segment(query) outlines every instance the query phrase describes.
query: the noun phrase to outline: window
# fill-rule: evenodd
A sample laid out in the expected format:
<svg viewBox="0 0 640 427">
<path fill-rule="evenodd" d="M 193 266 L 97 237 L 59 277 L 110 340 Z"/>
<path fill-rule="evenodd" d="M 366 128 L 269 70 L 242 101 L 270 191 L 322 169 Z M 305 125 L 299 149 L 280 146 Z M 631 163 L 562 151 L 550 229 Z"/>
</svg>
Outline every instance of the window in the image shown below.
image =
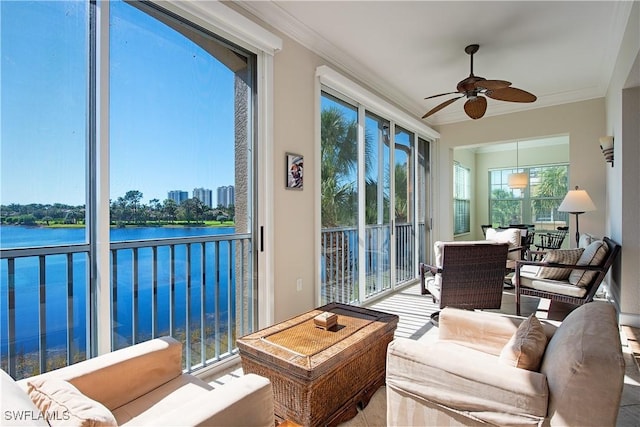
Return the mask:
<svg viewBox="0 0 640 427">
<path fill-rule="evenodd" d="M 326 67 L 320 67 L 316 70 L 323 88 L 320 94 L 320 152 L 321 186 L 319 195 L 321 208 L 319 298 L 321 303 L 331 302 L 358 303 L 416 278 L 418 253 L 424 253 L 428 234 L 425 222 L 427 217 L 429 140 L 419 134 L 432 137 L 437 135 L 421 123 L 410 118 Z"/>
<path fill-rule="evenodd" d="M 224 13 L 225 32 L 250 47 L 257 38 L 265 37 L 257 53 L 217 36 L 213 27 L 203 28 L 180 18 L 181 7 L 166 2 L 169 12 L 148 2 L 30 1 L 1 3 L 1 27 L 3 44 L 1 85 L 3 114 L 1 119 L 2 138 L 0 264 L 0 367 L 17 379 L 30 376 L 167 333 L 182 341 L 184 370 L 193 371 L 235 354 L 235 339 L 257 326 L 257 246 L 254 242 L 257 216 L 255 167 L 258 153 L 257 122 L 267 115 L 254 111 L 258 95 L 266 92 L 256 75 L 259 54 L 270 65 L 269 49 L 277 50 L 279 41 L 225 6 L 212 5 L 201 21 L 204 25 Z M 109 50 L 97 41 L 110 40 Z M 236 24 L 249 32 L 233 32 Z M 224 201 L 214 199 L 216 194 L 225 194 Z"/>
<path fill-rule="evenodd" d="M 560 226 L 568 225 L 568 217 L 566 213 L 557 210 L 568 189 L 568 165 L 563 164 L 559 165 L 545 165 L 522 168 L 517 172 L 523 172 L 529 174 L 529 185 L 524 189 L 510 189 L 507 184 L 508 175 L 517 171 L 514 169 L 499 169 L 489 171 L 489 179 L 490 197 L 489 201 L 490 221 L 494 226 L 507 226 L 511 224 L 534 224 L 537 229 L 554 229 Z"/>
<path fill-rule="evenodd" d="M 1 2 L 1 25 L 2 46 L 1 103 L 1 217 L 0 246 L 3 252 L 0 268 L 1 368 L 19 378 L 67 364 L 69 360 L 83 360 L 89 356 L 87 339 L 89 280 L 88 232 L 85 219 L 85 199 L 88 187 L 86 159 L 88 148 L 86 137 L 89 112 L 87 94 L 89 47 L 87 41 L 89 2 L 69 1 Z M 69 249 L 50 256 L 13 256 L 5 258 L 4 253 L 16 248 L 29 248 L 58 245 Z"/>
<path fill-rule="evenodd" d="M 471 190 L 470 185 L 470 170 L 462 166 L 457 161 L 454 165 L 454 175 L 453 184 L 454 192 L 453 196 L 454 228 L 454 235 L 457 235 L 470 232 L 470 194 Z"/>
</svg>

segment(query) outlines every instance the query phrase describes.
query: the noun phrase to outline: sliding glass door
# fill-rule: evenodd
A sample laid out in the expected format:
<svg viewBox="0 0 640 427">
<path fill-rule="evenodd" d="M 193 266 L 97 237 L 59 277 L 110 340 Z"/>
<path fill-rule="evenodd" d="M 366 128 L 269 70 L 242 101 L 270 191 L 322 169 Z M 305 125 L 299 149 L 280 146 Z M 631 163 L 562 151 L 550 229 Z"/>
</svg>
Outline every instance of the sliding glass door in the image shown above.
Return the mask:
<svg viewBox="0 0 640 427">
<path fill-rule="evenodd" d="M 424 252 L 426 238 L 428 153 L 428 142 L 417 134 L 370 110 L 364 105 L 340 95 L 327 88 L 321 94 L 321 145 L 320 149 L 321 181 L 320 303 L 335 301 L 349 303 L 360 302 L 417 279 L 418 250 Z M 422 191 L 415 192 L 419 184 Z"/>
<path fill-rule="evenodd" d="M 364 158 L 365 178 L 365 265 L 366 287 L 368 295 L 391 288 L 391 236 L 392 232 L 390 202 L 391 187 L 390 162 L 391 155 L 390 146 L 390 122 L 367 111 L 365 125 L 365 154 Z"/>
</svg>

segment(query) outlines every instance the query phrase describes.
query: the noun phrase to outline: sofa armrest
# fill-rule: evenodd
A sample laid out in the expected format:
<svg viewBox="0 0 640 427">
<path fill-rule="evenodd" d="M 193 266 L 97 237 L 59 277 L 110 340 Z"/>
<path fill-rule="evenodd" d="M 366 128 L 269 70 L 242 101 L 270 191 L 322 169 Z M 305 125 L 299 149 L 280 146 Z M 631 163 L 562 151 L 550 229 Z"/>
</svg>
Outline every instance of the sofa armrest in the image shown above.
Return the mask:
<svg viewBox="0 0 640 427">
<path fill-rule="evenodd" d="M 516 316 L 485 312 L 465 310 L 447 307 L 440 312 L 439 319 L 439 340 L 444 341 L 449 341 L 493 355 L 499 356 L 503 348 L 525 318 Z M 553 335 L 558 326 L 544 320 L 540 320 L 548 339 Z"/>
<path fill-rule="evenodd" d="M 71 383 L 84 395 L 103 404 L 110 410 L 117 408 L 145 394 L 161 385 L 182 374 L 182 344 L 171 337 L 163 337 L 144 342 L 36 376 L 24 379 L 19 381 L 20 386 L 26 390 L 28 382 L 38 378 L 55 378 L 62 379 Z"/>
<path fill-rule="evenodd" d="M 246 374 L 220 387 L 202 394 L 196 398 L 185 403 L 164 414 L 154 425 L 161 426 L 222 426 L 273 427 L 275 423 L 272 385 L 268 379 L 254 374 Z"/>
<path fill-rule="evenodd" d="M 493 355 L 499 355 L 504 346 L 515 332 L 520 324 L 525 319 L 521 318 L 498 315 L 492 313 L 478 312 L 447 307 L 440 312 L 439 319 L 439 339 L 443 341 L 451 341 Z"/>
<path fill-rule="evenodd" d="M 545 418 L 547 411 L 548 392 L 547 379 L 543 374 L 513 367 L 500 362 L 498 357 L 451 342 L 443 341 L 428 343 L 406 339 L 397 338 L 388 346 L 386 385 L 416 399 L 431 402 L 459 411 L 477 414 L 526 414 L 537 419 Z"/>
</svg>

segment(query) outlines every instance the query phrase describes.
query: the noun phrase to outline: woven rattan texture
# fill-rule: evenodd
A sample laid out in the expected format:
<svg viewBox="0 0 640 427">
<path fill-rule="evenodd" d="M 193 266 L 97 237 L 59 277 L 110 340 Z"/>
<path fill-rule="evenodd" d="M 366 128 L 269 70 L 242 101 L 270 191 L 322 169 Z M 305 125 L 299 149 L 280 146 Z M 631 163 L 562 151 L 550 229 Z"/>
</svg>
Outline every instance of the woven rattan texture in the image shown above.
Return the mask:
<svg viewBox="0 0 640 427">
<path fill-rule="evenodd" d="M 506 269 L 508 246 L 504 244 L 471 244 L 465 245 L 445 245 L 442 250 L 441 283 L 439 306 L 443 308 L 447 306 L 466 309 L 497 309 L 501 307 L 503 284 Z"/>
<path fill-rule="evenodd" d="M 274 394 L 274 407 L 277 420 L 288 419 L 305 426 L 334 426 L 351 418 L 357 414 L 357 406 L 363 407 L 378 388 L 384 384 L 387 346 L 393 338 L 398 321 L 398 316 L 364 308 L 332 303 L 238 339 L 238 343 L 244 372 L 257 374 L 270 379 Z M 330 342 L 334 343 L 314 355 L 306 356 L 297 354 L 290 349 L 291 343 L 304 343 L 303 339 L 293 337 L 296 333 L 316 336 L 332 334 L 330 339 L 321 344 L 303 344 L 297 349 L 312 353 Z M 339 330 L 332 332 L 314 328 L 309 330 L 313 317 L 324 311 L 329 311 L 338 315 Z M 284 338 L 280 345 L 268 340 Z"/>
<path fill-rule="evenodd" d="M 338 316 L 338 325 L 330 330 L 326 330 L 316 327 L 312 319 L 308 320 L 284 330 L 265 337 L 267 341 L 285 348 L 304 356 L 312 356 L 319 353 L 356 332 L 371 323 L 371 320 L 364 319 L 347 316 Z"/>
<path fill-rule="evenodd" d="M 393 338 L 394 325 L 392 329 L 372 335 L 332 357 L 333 368 L 314 380 L 306 381 L 294 377 L 285 369 L 280 369 L 264 360 L 259 360 L 252 357 L 242 357 L 243 372 L 250 372 L 269 378 L 272 383 L 274 395 L 274 407 L 276 416 L 281 420 L 288 419 L 305 426 L 319 426 L 334 425 L 344 411 L 354 410 L 364 395 L 374 391 L 384 384 L 386 361 L 386 350 L 389 343 Z"/>
</svg>

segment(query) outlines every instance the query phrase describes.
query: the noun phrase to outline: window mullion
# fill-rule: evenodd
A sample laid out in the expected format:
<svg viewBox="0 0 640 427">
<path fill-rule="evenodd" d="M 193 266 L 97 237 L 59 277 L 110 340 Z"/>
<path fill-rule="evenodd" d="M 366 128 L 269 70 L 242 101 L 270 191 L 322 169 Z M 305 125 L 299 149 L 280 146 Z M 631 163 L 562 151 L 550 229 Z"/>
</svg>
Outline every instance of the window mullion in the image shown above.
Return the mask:
<svg viewBox="0 0 640 427">
<path fill-rule="evenodd" d="M 397 272 L 395 266 L 396 266 L 397 250 L 395 206 L 395 180 L 393 172 L 395 163 L 395 151 L 396 129 L 396 125 L 395 121 L 390 121 L 389 166 L 390 181 L 389 196 L 390 203 L 389 201 L 390 237 L 390 244 L 389 248 L 390 254 L 390 264 L 392 267 L 390 273 L 390 282 L 393 290 L 396 285 L 396 280 Z"/>
<path fill-rule="evenodd" d="M 364 106 L 359 103 L 358 108 L 357 156 L 358 160 L 357 174 L 358 186 L 358 234 L 360 237 L 358 247 L 358 274 L 359 302 L 365 301 L 366 296 L 366 258 L 364 255 L 366 252 L 365 241 L 366 243 L 366 220 L 365 209 L 366 205 L 365 162 L 365 128 L 366 114 Z"/>
<path fill-rule="evenodd" d="M 109 2 L 97 2 L 91 4 L 95 9 L 95 26 L 89 33 L 96 36 L 91 45 L 93 61 L 89 82 L 93 108 L 89 109 L 94 124 L 90 127 L 90 145 L 94 154 L 91 159 L 89 192 L 93 193 L 89 199 L 92 223 L 89 228 L 91 232 L 92 260 L 92 322 L 93 340 L 92 351 L 94 355 L 106 353 L 112 351 L 111 304 L 110 234 L 109 195 L 109 85 L 109 38 L 110 24 Z"/>
</svg>

